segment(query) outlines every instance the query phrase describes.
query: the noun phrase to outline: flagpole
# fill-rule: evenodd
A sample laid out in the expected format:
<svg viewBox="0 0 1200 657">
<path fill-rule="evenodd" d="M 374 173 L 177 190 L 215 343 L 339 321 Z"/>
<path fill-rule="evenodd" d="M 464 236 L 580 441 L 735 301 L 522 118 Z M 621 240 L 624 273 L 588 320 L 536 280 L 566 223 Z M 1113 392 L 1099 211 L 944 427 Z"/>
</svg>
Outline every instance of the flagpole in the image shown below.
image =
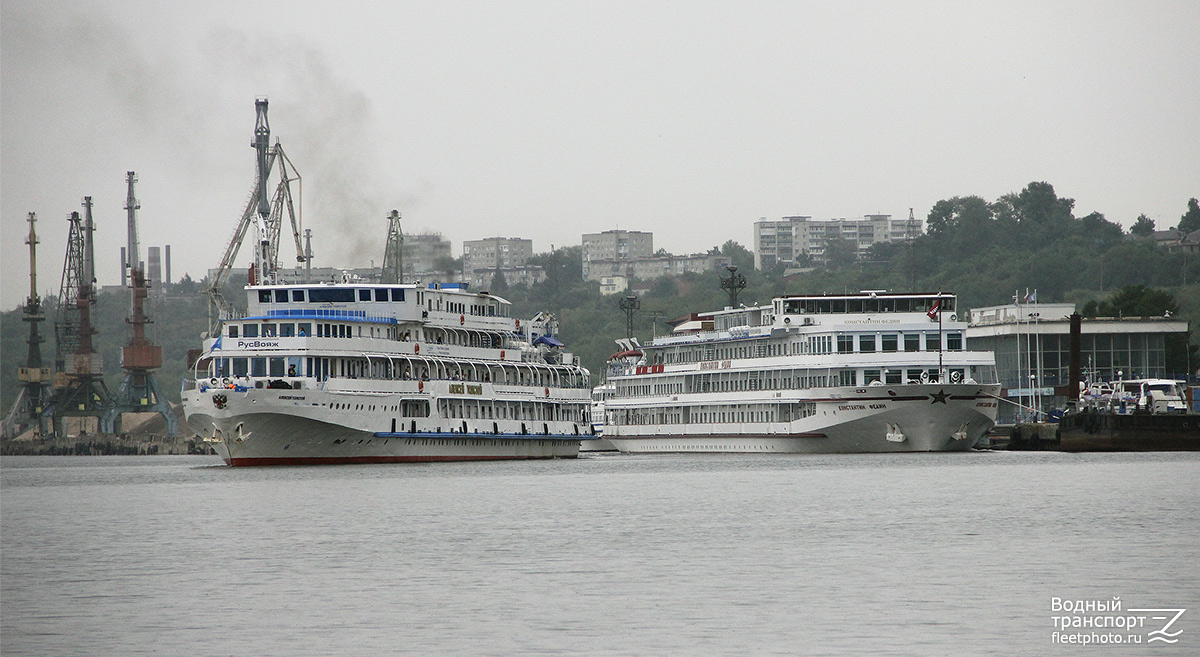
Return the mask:
<svg viewBox="0 0 1200 657">
<path fill-rule="evenodd" d="M 1018 402 L 1023 406 L 1023 396 L 1020 392 L 1024 382 L 1024 377 L 1021 362 L 1021 298 L 1019 288 L 1014 293 L 1013 299 L 1016 310 L 1015 324 L 1016 330 L 1015 338 L 1016 350 L 1016 383 L 1018 390 Z M 1017 418 L 1019 422 L 1020 417 L 1019 412 Z"/>
<path fill-rule="evenodd" d="M 939 351 L 939 366 L 938 379 L 939 383 L 944 383 L 943 352 L 943 338 L 942 315 L 941 293 L 939 293 L 937 302 L 938 304 L 938 312 L 937 312 L 939 327 Z"/>
</svg>

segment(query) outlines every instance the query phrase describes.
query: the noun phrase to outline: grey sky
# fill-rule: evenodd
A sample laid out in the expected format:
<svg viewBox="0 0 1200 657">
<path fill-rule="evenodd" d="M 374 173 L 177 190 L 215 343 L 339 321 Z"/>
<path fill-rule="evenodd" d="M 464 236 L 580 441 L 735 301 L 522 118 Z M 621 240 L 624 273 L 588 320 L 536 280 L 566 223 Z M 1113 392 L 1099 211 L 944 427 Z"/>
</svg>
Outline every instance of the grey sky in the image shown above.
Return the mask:
<svg viewBox="0 0 1200 657">
<path fill-rule="evenodd" d="M 26 212 L 39 215 L 39 289 L 58 291 L 68 215 L 86 194 L 95 197 L 99 283 L 119 281 L 118 250 L 124 243 L 124 172 L 138 171 L 142 246 L 172 244 L 174 274 L 201 278 L 219 259 L 253 184 L 254 98 L 269 97 L 271 126 L 304 177 L 304 222 L 313 231 L 318 265 L 359 266 L 381 261 L 388 210 L 401 210 L 406 232 L 441 231 L 460 252 L 462 240 L 498 235 L 532 237 L 536 251 L 579 243 L 581 233 L 617 228 L 654 231 L 656 247 L 688 254 L 734 239 L 750 247 L 756 219 L 804 213 L 820 219 L 880 213 L 923 218 L 938 199 L 975 194 L 990 200 L 1043 179 L 1076 202 L 1076 216 L 1098 211 L 1127 227 L 1143 212 L 1163 228 L 1176 225 L 1189 197 L 1200 196 L 1200 4 L 1193 2 L 599 2 L 3 2 L 0 23 L 0 127 L 3 308 L 14 308 L 27 294 Z"/>
</svg>

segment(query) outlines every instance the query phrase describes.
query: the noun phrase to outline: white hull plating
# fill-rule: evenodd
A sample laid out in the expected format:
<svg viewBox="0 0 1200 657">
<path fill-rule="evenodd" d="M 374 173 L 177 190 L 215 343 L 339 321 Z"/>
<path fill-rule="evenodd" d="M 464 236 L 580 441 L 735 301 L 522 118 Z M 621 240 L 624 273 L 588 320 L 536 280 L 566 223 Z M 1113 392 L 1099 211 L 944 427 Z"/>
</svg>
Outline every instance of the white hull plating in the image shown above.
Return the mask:
<svg viewBox="0 0 1200 657">
<path fill-rule="evenodd" d="M 957 384 L 924 384 L 814 390 L 808 392 L 829 394 L 820 398 L 795 399 L 815 404 L 816 412 L 811 416 L 789 422 L 693 423 L 642 424 L 606 427 L 605 438 L 621 451 L 632 453 L 671 452 L 827 453 L 962 451 L 972 448 L 995 422 L 999 385 Z M 659 400 L 661 407 L 678 410 L 689 402 L 686 395 Z M 640 408 L 657 406 L 655 398 L 638 399 Z"/>
<path fill-rule="evenodd" d="M 298 391 L 264 389 L 233 390 L 213 388 L 185 392 L 188 424 L 207 441 L 228 465 L 283 465 L 565 458 L 576 458 L 583 438 L 576 424 L 569 422 L 532 422 L 396 418 L 384 409 L 393 408 L 386 397 L 368 397 L 308 390 Z"/>
</svg>

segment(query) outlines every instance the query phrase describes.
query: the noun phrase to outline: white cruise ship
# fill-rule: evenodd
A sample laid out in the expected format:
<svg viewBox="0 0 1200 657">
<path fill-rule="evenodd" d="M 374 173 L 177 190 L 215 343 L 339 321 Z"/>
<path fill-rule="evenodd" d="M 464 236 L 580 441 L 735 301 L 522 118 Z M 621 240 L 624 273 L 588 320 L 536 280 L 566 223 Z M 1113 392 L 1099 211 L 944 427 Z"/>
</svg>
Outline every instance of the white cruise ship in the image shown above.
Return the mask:
<svg viewBox="0 0 1200 657">
<path fill-rule="evenodd" d="M 343 284 L 249 285 L 247 316 L 223 321 L 219 335 L 206 339 L 182 393 L 187 423 L 207 440 L 230 466 L 253 465 L 441 461 L 576 457 L 582 440 L 589 439 L 590 374 L 555 336 L 558 321 L 544 313 L 526 322 L 510 316 L 510 303 L 498 297 L 449 286 Z"/>
<path fill-rule="evenodd" d="M 622 452 L 804 452 L 815 453 L 969 450 L 996 421 L 999 387 L 993 353 L 965 351 L 965 325 L 955 314 L 956 297 L 949 294 L 897 294 L 877 291 L 833 296 L 794 296 L 775 298 L 771 304 L 691 315 L 668 336 L 657 338 L 634 359 L 625 350 L 609 361 L 606 381 L 615 387 L 605 401 L 604 437 Z"/>
</svg>

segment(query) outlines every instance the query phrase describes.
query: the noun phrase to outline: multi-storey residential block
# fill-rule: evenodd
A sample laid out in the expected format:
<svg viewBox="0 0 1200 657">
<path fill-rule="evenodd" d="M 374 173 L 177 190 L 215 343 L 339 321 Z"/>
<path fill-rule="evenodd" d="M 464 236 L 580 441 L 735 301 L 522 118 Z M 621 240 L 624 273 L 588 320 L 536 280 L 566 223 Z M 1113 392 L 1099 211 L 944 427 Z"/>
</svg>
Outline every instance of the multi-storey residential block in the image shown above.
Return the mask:
<svg viewBox="0 0 1200 657">
<path fill-rule="evenodd" d="M 453 273 L 445 271 L 443 264 L 452 259 L 450 242 L 437 233 L 422 233 L 418 234 L 405 235 L 402 247 L 403 271 L 403 280 L 407 283 L 419 281 L 424 282 L 452 282 Z"/>
<path fill-rule="evenodd" d="M 800 263 L 825 264 L 825 247 L 828 239 L 839 238 L 853 242 L 862 256 L 873 244 L 909 240 L 921 235 L 921 222 L 911 218 L 902 220 L 892 219 L 889 214 L 866 215 L 863 219 L 837 219 L 817 221 L 810 216 L 790 216 L 775 220 L 763 219 L 755 223 L 755 266 L 760 269 L 773 267 L 778 264 L 793 265 Z"/>
<path fill-rule="evenodd" d="M 533 256 L 533 244 L 531 239 L 494 237 L 477 240 L 465 241 L 463 245 L 463 280 L 470 282 L 475 288 L 488 289 L 498 274 L 502 274 L 507 284 L 529 285 L 545 280 L 546 276 L 542 267 L 528 265 L 528 259 Z"/>
<path fill-rule="evenodd" d="M 665 276 L 677 276 L 689 273 L 702 273 L 722 270 L 731 263 L 730 258 L 717 254 L 672 255 L 668 254 L 634 259 L 593 261 L 590 271 L 589 280 L 597 280 L 603 283 L 605 279 L 614 278 L 650 280 Z"/>
<path fill-rule="evenodd" d="M 585 280 L 598 280 L 602 276 L 625 272 L 615 272 L 616 264 L 653 256 L 653 234 L 648 232 L 617 230 L 611 230 L 598 233 L 582 235 L 582 275 Z M 610 263 L 600 266 L 604 273 L 592 273 L 593 266 L 600 263 Z"/>
</svg>

